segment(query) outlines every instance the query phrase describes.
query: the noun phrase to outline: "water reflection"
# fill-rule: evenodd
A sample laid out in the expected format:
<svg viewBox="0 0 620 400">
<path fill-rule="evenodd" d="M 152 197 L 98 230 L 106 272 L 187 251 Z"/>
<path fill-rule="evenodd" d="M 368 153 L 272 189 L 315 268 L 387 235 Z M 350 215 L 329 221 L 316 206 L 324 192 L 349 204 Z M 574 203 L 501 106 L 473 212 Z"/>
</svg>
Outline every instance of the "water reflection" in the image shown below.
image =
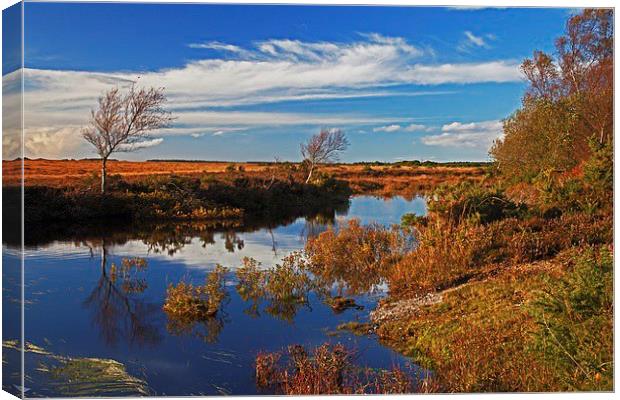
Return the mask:
<svg viewBox="0 0 620 400">
<path fill-rule="evenodd" d="M 132 345 L 155 345 L 162 339 L 157 326 L 151 322 L 153 318 L 159 311 L 158 305 L 146 303 L 139 296 L 146 288 L 146 281 L 144 277 L 135 277 L 137 271 L 146 269 L 146 265 L 139 261 L 123 259 L 120 269 L 113 263 L 108 267 L 108 251 L 105 241 L 101 240 L 98 246 L 100 250 L 100 276 L 97 283 L 83 303 L 92 313 L 92 321 L 96 325 L 101 336 L 108 345 L 115 345 L 121 340 L 125 341 Z M 95 248 L 96 244 L 92 243 L 91 249 Z"/>
<path fill-rule="evenodd" d="M 328 341 L 344 341 L 361 350 L 359 363 L 375 368 L 391 367 L 407 360 L 380 345 L 375 339 L 341 332 L 336 337 L 329 335 L 338 325 L 355 320 L 363 321 L 382 293 L 364 294 L 364 286 L 350 281 L 356 275 L 340 271 L 336 277 L 341 284 L 334 285 L 334 277 L 309 276 L 297 260 L 287 259 L 290 254 L 303 248 L 307 238 L 342 224 L 343 219 L 360 218 L 362 223 L 376 222 L 383 225 L 398 223 L 402 214 L 408 212 L 425 213 L 423 198 L 412 201 L 399 198 L 386 201 L 369 197 L 352 198 L 350 208 L 276 221 L 250 221 L 216 224 L 206 222 L 118 224 L 68 226 L 26 227 L 25 269 L 27 310 L 26 331 L 28 341 L 49 347 L 50 351 L 74 357 L 92 357 L 115 360 L 126 365 L 129 374 L 143 377 L 158 395 L 219 394 L 223 392 L 238 394 L 255 394 L 253 361 L 258 351 L 278 351 L 293 343 L 313 347 Z M 168 287 L 183 281 L 195 284 L 204 284 L 206 274 L 218 264 L 231 268 L 223 285 L 227 298 L 215 316 L 184 325 L 170 319 L 163 310 Z M 19 258 L 19 252 L 4 252 L 5 263 Z M 360 287 L 352 300 L 345 286 Z M 213 354 L 229 354 L 231 362 Z M 13 245 L 5 235 L 5 250 Z M 33 374 L 37 364 L 26 365 Z M 245 256 L 254 264 L 246 268 Z"/>
<path fill-rule="evenodd" d="M 236 289 L 240 297 L 246 302 L 250 302 L 250 307 L 245 309 L 245 313 L 254 317 L 260 317 L 259 307 L 261 303 L 265 303 L 264 312 L 272 316 L 291 323 L 300 308 L 310 308 L 309 294 L 312 290 L 317 288 L 313 279 L 307 274 L 301 253 L 295 252 L 284 258 L 282 262 L 269 269 L 261 269 L 261 265 L 256 260 L 244 257 L 243 264 L 236 272 L 237 283 Z"/>
</svg>

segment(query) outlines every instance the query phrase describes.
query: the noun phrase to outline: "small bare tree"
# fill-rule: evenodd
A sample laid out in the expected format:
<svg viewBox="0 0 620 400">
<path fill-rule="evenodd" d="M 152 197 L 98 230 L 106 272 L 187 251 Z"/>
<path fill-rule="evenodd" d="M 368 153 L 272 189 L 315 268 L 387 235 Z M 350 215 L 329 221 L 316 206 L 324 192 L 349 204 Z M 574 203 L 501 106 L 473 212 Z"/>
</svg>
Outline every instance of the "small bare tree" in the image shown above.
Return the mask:
<svg viewBox="0 0 620 400">
<path fill-rule="evenodd" d="M 314 169 L 318 164 L 334 162 L 338 160 L 339 154 L 348 148 L 349 143 L 344 133 L 338 129 L 327 129 L 323 128 L 319 133 L 314 135 L 305 143 L 301 143 L 301 153 L 308 165 L 309 172 L 305 183 L 310 182 Z"/>
<path fill-rule="evenodd" d="M 85 140 L 93 145 L 102 161 L 101 184 L 101 194 L 105 193 L 106 187 L 106 167 L 107 161 L 111 154 L 117 152 L 129 152 L 137 150 L 153 130 L 167 127 L 174 118 L 162 107 L 166 100 L 163 88 L 137 88 L 134 83 L 127 93 L 123 93 L 117 88 L 111 89 L 98 99 L 98 106 L 96 110 L 91 110 L 91 117 L 88 126 L 83 129 L 82 134 Z"/>
</svg>

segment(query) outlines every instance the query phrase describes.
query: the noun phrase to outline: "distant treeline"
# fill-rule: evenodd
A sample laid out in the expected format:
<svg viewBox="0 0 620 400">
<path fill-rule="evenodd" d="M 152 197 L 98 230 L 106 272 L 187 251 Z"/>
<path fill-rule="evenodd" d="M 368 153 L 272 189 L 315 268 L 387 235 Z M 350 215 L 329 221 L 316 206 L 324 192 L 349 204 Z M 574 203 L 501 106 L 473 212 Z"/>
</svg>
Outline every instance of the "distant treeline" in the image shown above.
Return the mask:
<svg viewBox="0 0 620 400">
<path fill-rule="evenodd" d="M 443 162 L 412 160 L 405 160 L 396 162 L 372 161 L 364 161 L 348 163 L 338 163 L 342 165 L 360 165 L 383 166 L 389 165 L 410 166 L 417 166 L 430 167 L 437 166 L 460 167 L 484 167 L 491 166 L 493 162 L 467 161 L 457 161 Z M 148 159 L 147 162 L 175 162 L 198 163 L 202 162 L 217 163 L 238 163 L 266 165 L 275 163 L 272 161 L 231 161 L 209 160 L 194 160 L 172 159 Z M 288 164 L 295 163 L 297 162 L 285 161 L 279 161 L 283 164 Z"/>
<path fill-rule="evenodd" d="M 361 162 L 349 163 L 352 165 L 359 165 L 382 166 L 386 165 L 409 166 L 415 166 L 432 167 L 436 166 L 459 167 L 484 167 L 491 166 L 493 162 L 465 161 L 461 161 L 439 162 L 431 161 L 409 160 L 402 160 L 404 161 L 392 162 L 383 162 L 379 161 L 365 162 Z"/>
<path fill-rule="evenodd" d="M 492 165 L 492 162 L 472 161 L 455 161 L 443 162 L 412 160 L 405 160 L 396 162 L 372 161 L 363 161 L 347 163 L 342 162 L 337 164 L 344 165 L 355 165 L 386 166 L 393 165 L 400 166 L 413 166 L 432 167 L 436 166 L 451 167 L 487 167 Z M 212 163 L 233 164 L 238 163 L 262 165 L 267 165 L 274 164 L 274 161 L 234 161 L 212 160 L 198 160 L 176 159 L 148 159 L 144 162 L 199 163 Z M 76 159 L 70 158 L 68 159 L 61 159 L 65 161 L 101 161 L 97 158 L 88 158 Z M 282 164 L 297 164 L 300 162 L 284 161 L 278 161 Z M 33 159 L 27 157 L 23 159 L 35 161 L 40 160 L 48 160 L 43 158 L 37 158 Z M 126 160 L 121 160 L 110 158 L 107 160 L 117 162 Z M 13 161 L 21 160 L 21 158 L 15 158 Z"/>
</svg>

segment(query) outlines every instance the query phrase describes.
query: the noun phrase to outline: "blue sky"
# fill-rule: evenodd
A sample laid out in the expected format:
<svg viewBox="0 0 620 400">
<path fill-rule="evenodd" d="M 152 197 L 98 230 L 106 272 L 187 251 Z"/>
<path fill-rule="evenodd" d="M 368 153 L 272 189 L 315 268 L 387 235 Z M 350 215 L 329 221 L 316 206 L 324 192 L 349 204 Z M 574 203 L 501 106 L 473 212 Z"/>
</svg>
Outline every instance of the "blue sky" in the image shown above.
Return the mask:
<svg viewBox="0 0 620 400">
<path fill-rule="evenodd" d="M 553 40 L 561 34 L 570 9 L 462 9 L 413 7 L 257 6 L 158 4 L 71 4 L 25 3 L 26 152 L 30 157 L 77 158 L 95 155 L 80 138 L 79 129 L 85 123 L 98 95 L 111 86 L 125 87 L 136 78 L 141 85 L 165 86 L 169 99 L 168 106 L 178 118 L 170 129 L 154 133 L 139 152 L 117 156 L 128 159 L 171 158 L 227 160 L 299 160 L 299 143 L 323 127 L 344 129 L 351 143 L 342 161 L 419 159 L 430 160 L 486 160 L 489 145 L 501 134 L 501 119 L 513 112 L 519 105 L 524 86 L 517 65 L 535 49 L 552 51 Z M 3 80 L 8 80 L 7 67 L 3 66 Z"/>
</svg>

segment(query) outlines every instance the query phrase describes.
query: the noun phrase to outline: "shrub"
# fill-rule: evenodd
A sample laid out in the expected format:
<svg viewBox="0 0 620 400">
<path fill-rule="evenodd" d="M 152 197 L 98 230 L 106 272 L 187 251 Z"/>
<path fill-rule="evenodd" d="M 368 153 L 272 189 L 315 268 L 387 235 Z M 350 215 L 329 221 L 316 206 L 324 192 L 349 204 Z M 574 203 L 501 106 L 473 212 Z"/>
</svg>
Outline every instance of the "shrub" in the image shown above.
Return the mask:
<svg viewBox="0 0 620 400">
<path fill-rule="evenodd" d="M 574 254 L 575 262 L 571 269 L 560 279 L 548 280 L 530 309 L 539 326 L 534 347 L 560 378 L 564 389 L 589 390 L 612 390 L 613 386 L 613 260 L 611 252 L 606 248 L 586 250 L 583 254 Z"/>
<path fill-rule="evenodd" d="M 474 183 L 469 181 L 465 181 L 455 185 L 443 185 L 436 189 L 429 197 L 427 206 L 429 215 L 433 215 L 437 217 L 442 218 L 454 223 L 459 223 L 468 219 L 473 219 L 482 223 L 488 223 L 512 216 L 515 216 L 524 211 L 524 205 L 518 206 L 508 199 L 500 188 L 496 187 L 488 188 L 478 183 Z"/>
<path fill-rule="evenodd" d="M 244 257 L 242 261 L 243 265 L 236 270 L 237 283 L 236 288 L 239 295 L 245 301 L 251 300 L 255 303 L 265 295 L 265 287 L 267 279 L 267 272 L 263 270 L 259 269 L 260 265 L 255 259 Z"/>
<path fill-rule="evenodd" d="M 279 301 L 305 301 L 311 284 L 310 279 L 303 271 L 300 267 L 301 257 L 300 253 L 292 253 L 283 259 L 283 263 L 275 265 L 268 273 L 265 288 L 266 292 L 273 298 Z"/>
<path fill-rule="evenodd" d="M 130 258 L 124 257 L 121 261 L 120 266 L 117 266 L 116 263 L 112 263 L 110 267 L 110 281 L 113 283 L 120 282 L 121 289 L 126 293 L 142 293 L 147 287 L 147 282 L 145 278 L 139 275 L 139 273 L 144 272 L 148 267 L 147 261 L 145 258 L 135 257 Z"/>
<path fill-rule="evenodd" d="M 479 274 L 485 273 L 501 267 L 505 264 L 524 263 L 553 257 L 562 250 L 578 246 L 610 243 L 613 237 L 612 218 L 610 214 L 592 216 L 581 213 L 564 215 L 554 219 L 546 219 L 539 217 L 531 217 L 525 220 L 510 218 L 484 225 L 471 222 L 455 225 L 440 219 L 432 220 L 425 226 L 416 226 L 414 231 L 417 242 L 416 249 L 408 253 L 392 268 L 389 279 L 391 292 L 395 294 L 403 291 L 417 293 L 439 290 L 464 282 Z"/>
<path fill-rule="evenodd" d="M 576 155 L 577 138 L 571 133 L 577 131 L 576 126 L 578 119 L 574 106 L 574 102 L 569 98 L 553 101 L 547 98 L 536 99 L 526 98 L 523 102 L 523 106 L 503 122 L 504 137 L 496 142 L 490 151 L 491 155 L 496 161 L 496 166 L 503 177 L 511 182 L 530 181 L 542 171 L 548 170 L 559 171 L 565 171 L 574 167 L 578 162 Z"/>
<path fill-rule="evenodd" d="M 599 212 L 610 212 L 613 204 L 613 148 L 611 144 L 600 145 L 592 140 L 590 144 L 591 155 L 582 165 L 570 174 L 559 176 L 548 171 L 544 171 L 533 181 L 540 192 L 540 197 L 538 201 L 538 207 L 544 211 L 556 209 L 560 212 L 585 212 L 591 214 Z"/>
</svg>

